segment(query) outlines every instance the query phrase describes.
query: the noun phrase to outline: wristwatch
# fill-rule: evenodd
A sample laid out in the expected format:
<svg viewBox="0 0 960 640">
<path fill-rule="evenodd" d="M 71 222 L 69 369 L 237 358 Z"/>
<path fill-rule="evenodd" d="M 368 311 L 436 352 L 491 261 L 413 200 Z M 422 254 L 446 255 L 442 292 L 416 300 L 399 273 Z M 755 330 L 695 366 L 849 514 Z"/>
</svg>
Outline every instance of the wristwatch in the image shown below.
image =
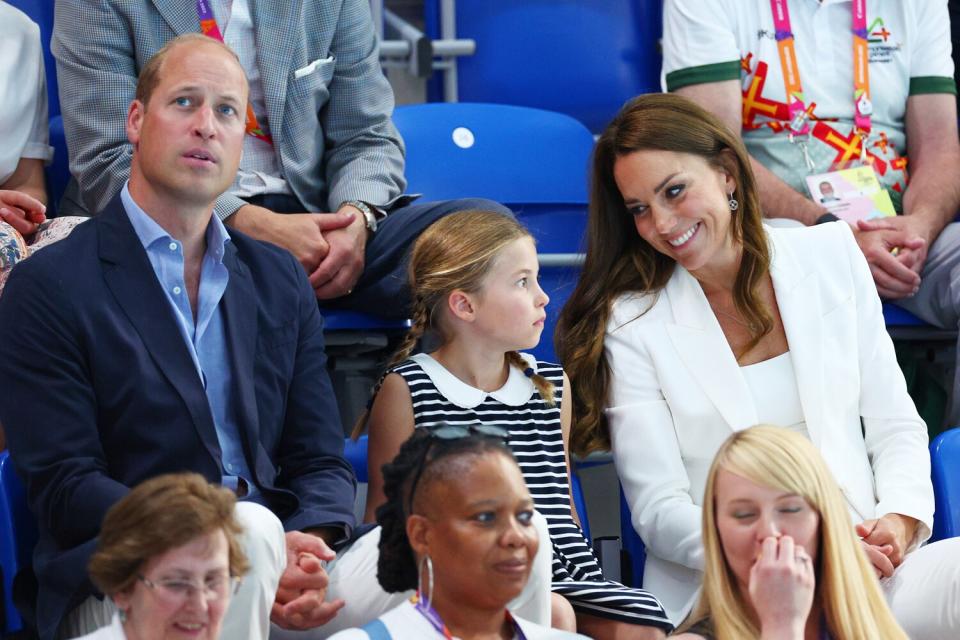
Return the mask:
<svg viewBox="0 0 960 640">
<path fill-rule="evenodd" d="M 364 216 L 366 228 L 368 229 L 371 234 L 376 233 L 378 226 L 378 218 L 372 207 L 363 201 L 355 200 L 350 200 L 341 203 L 340 207 L 347 205 L 351 206 L 359 210 Z"/>
</svg>

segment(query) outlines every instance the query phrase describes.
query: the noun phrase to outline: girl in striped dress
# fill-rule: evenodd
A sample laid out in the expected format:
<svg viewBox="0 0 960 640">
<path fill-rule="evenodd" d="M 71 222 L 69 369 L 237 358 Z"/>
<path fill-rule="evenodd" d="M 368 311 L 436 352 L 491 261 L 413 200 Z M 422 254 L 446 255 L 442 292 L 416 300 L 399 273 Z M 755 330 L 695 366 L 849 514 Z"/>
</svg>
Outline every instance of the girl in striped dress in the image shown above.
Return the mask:
<svg viewBox="0 0 960 640">
<path fill-rule="evenodd" d="M 509 441 L 538 511 L 546 518 L 553 550 L 553 625 L 596 638 L 660 638 L 672 628 L 658 600 L 649 593 L 603 579 L 598 562 L 583 535 L 571 505 L 567 445 L 571 414 L 569 384 L 561 368 L 519 352 L 539 344 L 548 298 L 538 285 L 538 264 L 534 242 L 528 231 L 514 219 L 494 212 L 468 211 L 449 215 L 429 227 L 414 244 L 409 271 L 414 304 L 412 326 L 374 393 L 370 409 L 359 421 L 357 432 L 369 426 L 369 480 L 366 521 L 374 521 L 375 510 L 384 500 L 381 466 L 392 459 L 416 428 L 441 423 L 457 424 L 484 423 L 508 427 Z M 440 346 L 428 353 L 411 354 L 424 337 Z"/>
</svg>

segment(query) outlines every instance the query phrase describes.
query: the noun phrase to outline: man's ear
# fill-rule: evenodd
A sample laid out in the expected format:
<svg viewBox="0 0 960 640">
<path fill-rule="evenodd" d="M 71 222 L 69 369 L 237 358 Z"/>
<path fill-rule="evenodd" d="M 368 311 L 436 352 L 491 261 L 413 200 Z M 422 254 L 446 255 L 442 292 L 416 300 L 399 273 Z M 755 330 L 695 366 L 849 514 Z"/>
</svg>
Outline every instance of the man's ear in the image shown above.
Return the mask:
<svg viewBox="0 0 960 640">
<path fill-rule="evenodd" d="M 425 516 L 414 514 L 407 517 L 406 527 L 407 535 L 411 547 L 417 556 L 423 556 L 429 554 L 430 522 Z"/>
<path fill-rule="evenodd" d="M 128 139 L 136 150 L 138 146 L 142 124 L 146 107 L 145 104 L 138 100 L 134 100 L 129 104 L 126 122 L 126 130 Z"/>
<path fill-rule="evenodd" d="M 453 316 L 460 319 L 468 322 L 472 322 L 475 316 L 475 300 L 474 296 L 459 289 L 456 289 L 448 295 L 447 302 L 448 307 Z"/>
</svg>

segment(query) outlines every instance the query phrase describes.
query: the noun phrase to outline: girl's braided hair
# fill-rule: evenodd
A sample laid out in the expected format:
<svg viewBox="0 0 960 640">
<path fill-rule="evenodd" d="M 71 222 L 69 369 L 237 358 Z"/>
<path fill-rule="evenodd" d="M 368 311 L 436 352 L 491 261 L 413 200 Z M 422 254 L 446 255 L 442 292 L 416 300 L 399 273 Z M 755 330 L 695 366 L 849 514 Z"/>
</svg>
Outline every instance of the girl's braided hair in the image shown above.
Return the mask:
<svg viewBox="0 0 960 640">
<path fill-rule="evenodd" d="M 529 231 L 514 218 L 497 212 L 477 210 L 469 210 L 451 214 L 430 225 L 419 237 L 413 246 L 408 271 L 408 279 L 413 300 L 411 315 L 412 324 L 405 337 L 386 367 L 386 372 L 403 362 L 411 355 L 423 336 L 428 332 L 442 336 L 442 330 L 437 320 L 449 294 L 457 289 L 470 293 L 479 291 L 496 258 L 507 245 L 520 238 L 531 237 Z M 508 364 L 515 366 L 529 375 L 543 399 L 551 406 L 555 405 L 554 386 L 548 379 L 532 370 L 516 351 L 507 353 Z M 358 438 L 365 429 L 372 401 L 383 382 L 382 376 L 374 389 L 368 408 L 360 417 L 354 427 L 351 437 Z"/>
<path fill-rule="evenodd" d="M 462 472 L 462 467 L 448 463 L 465 456 L 478 456 L 495 451 L 514 460 L 513 455 L 505 442 L 498 438 L 479 434 L 472 434 L 456 439 L 443 439 L 434 437 L 429 428 L 418 428 L 402 446 L 393 461 L 383 466 L 385 502 L 376 510 L 376 519 L 381 528 L 377 576 L 380 585 L 387 592 L 401 592 L 416 589 L 418 585 L 418 568 L 414 552 L 407 537 L 406 522 L 413 509 L 416 496 L 423 495 L 424 488 L 436 481 L 444 481 Z M 412 486 L 416 477 L 416 488 Z"/>
</svg>

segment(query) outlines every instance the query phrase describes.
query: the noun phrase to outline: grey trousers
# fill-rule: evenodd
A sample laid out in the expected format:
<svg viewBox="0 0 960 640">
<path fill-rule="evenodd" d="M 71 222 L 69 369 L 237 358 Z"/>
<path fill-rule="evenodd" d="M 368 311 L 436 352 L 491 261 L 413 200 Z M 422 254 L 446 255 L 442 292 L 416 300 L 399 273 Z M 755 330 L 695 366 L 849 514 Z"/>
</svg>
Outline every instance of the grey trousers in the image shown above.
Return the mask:
<svg viewBox="0 0 960 640">
<path fill-rule="evenodd" d="M 913 296 L 893 301 L 896 305 L 904 308 L 931 325 L 944 329 L 957 330 L 960 326 L 960 222 L 947 225 L 929 249 L 927 260 L 921 273 L 921 283 L 918 293 Z M 945 418 L 947 426 L 960 426 L 960 365 L 954 369 L 954 376 Z M 960 349 L 958 349 L 955 363 L 960 363 Z"/>
</svg>

